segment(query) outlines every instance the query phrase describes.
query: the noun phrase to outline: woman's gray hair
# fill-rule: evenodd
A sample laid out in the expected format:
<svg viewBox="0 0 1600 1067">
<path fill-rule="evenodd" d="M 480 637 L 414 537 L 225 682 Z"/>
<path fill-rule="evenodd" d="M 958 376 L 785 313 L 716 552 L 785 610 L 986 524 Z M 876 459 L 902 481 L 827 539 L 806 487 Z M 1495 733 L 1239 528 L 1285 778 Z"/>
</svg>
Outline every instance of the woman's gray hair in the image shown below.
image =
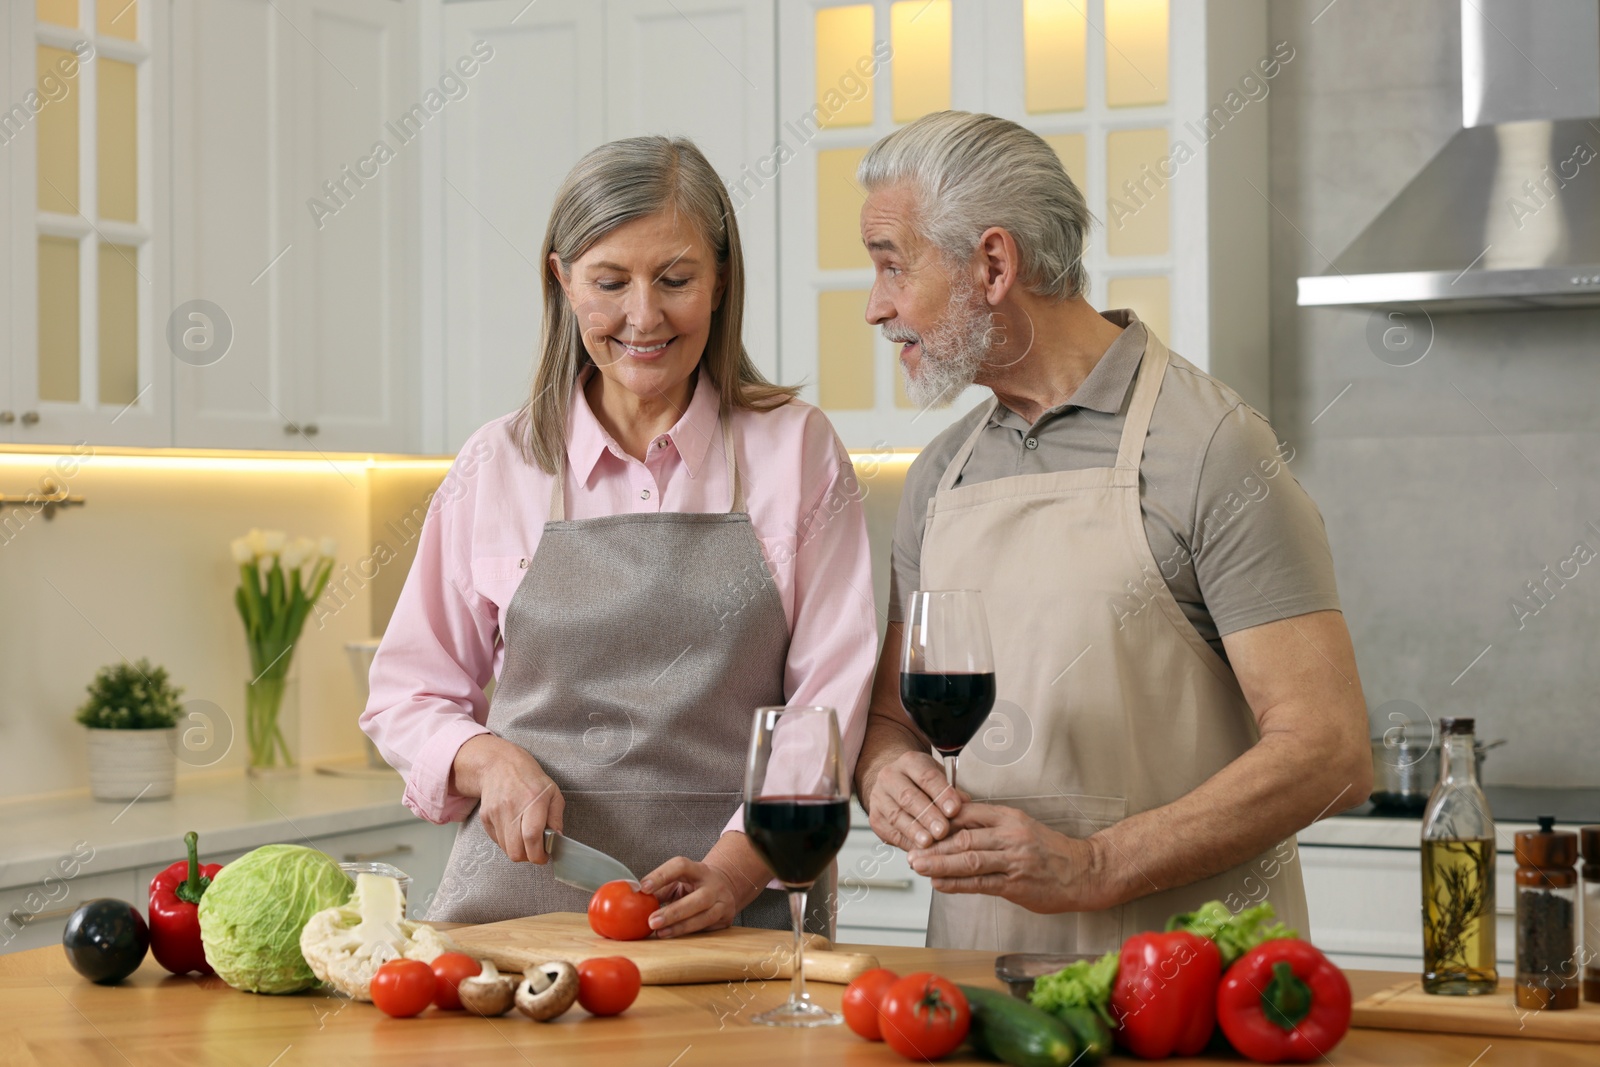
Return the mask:
<svg viewBox="0 0 1600 1067">
<path fill-rule="evenodd" d="M 561 263 L 562 275 L 570 275 L 571 265 L 604 236 L 625 223 L 670 209 L 690 222 L 713 252 L 725 288 L 719 305 L 712 314 L 708 339 L 698 366 L 719 390 L 723 415 L 735 408 L 768 410 L 794 399 L 799 388 L 773 384 L 764 378 L 743 346 L 744 264 L 736 217 L 727 189 L 701 151 L 689 139 L 642 135 L 603 144 L 588 152 L 574 166 L 555 195 L 539 260 L 543 278 L 543 315 L 538 359 L 529 399 L 513 422 L 525 459 L 551 474 L 559 472 L 566 451 L 568 406 L 584 368 L 594 364 L 583 342 L 582 326 L 549 262 L 552 252 Z"/>
<path fill-rule="evenodd" d="M 992 226 L 1006 229 L 1016 241 L 1021 262 L 1020 283 L 1037 295 L 1064 298 L 1087 293 L 1089 281 L 1083 259 L 1088 229 L 1092 220 L 1083 195 L 1048 144 L 1035 133 L 1011 121 L 991 115 L 944 110 L 924 116 L 878 141 L 869 149 L 858 168 L 857 178 L 868 190 L 903 181 L 912 183 L 918 202 L 916 226 L 953 263 L 965 263 L 971 257 L 983 232 Z"/>
</svg>

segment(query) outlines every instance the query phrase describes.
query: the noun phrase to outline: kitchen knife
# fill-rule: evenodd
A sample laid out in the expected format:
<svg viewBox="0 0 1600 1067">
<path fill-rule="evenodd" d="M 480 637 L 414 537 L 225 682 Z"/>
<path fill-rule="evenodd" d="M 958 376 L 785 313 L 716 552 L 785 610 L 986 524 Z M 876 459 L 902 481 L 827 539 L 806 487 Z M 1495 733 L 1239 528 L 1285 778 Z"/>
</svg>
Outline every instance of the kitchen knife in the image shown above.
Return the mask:
<svg viewBox="0 0 1600 1067">
<path fill-rule="evenodd" d="M 548 827 L 543 831 L 543 844 L 550 860 L 553 875 L 557 881 L 591 893 L 607 882 L 618 880 L 628 881 L 638 888 L 639 879 L 624 864 L 605 853 L 564 836 Z"/>
</svg>

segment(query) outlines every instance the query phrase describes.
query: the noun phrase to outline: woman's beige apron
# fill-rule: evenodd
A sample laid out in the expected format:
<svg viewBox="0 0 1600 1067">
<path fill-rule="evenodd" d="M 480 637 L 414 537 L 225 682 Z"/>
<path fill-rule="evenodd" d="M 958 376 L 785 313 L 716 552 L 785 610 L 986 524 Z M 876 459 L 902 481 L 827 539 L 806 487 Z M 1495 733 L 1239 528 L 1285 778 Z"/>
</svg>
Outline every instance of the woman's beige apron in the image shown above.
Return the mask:
<svg viewBox="0 0 1600 1067">
<path fill-rule="evenodd" d="M 1232 671 L 1190 624 L 1171 594 L 1147 543 L 1140 503 L 1139 468 L 1151 414 L 1168 367 L 1168 350 L 1151 335 L 1134 387 L 1115 467 L 1015 476 L 952 488 L 988 420 L 984 418 L 952 460 L 930 501 L 921 557 L 921 582 L 926 589 L 975 588 L 984 594 L 996 661 L 997 709 L 960 759 L 958 784 L 979 799 L 1010 806 L 1069 836 L 1086 837 L 1125 817 L 1166 805 L 1194 789 L 1257 742 L 1257 724 Z M 995 896 L 935 894 L 930 913 L 929 946 L 1003 951 L 1104 953 L 1135 932 L 1163 928 L 1168 916 L 1218 898 L 1235 910 L 1266 899 L 1292 928 L 1309 935 L 1298 857 L 1292 839 L 1246 864 L 1197 883 L 1149 895 L 1103 912 L 1039 915 Z"/>
<path fill-rule="evenodd" d="M 492 732 L 527 749 L 564 794 L 564 833 L 612 855 L 641 877 L 675 855 L 700 860 L 713 847 L 740 802 L 754 708 L 782 704 L 790 630 L 743 501 L 730 418 L 723 416 L 722 442 L 733 499 L 729 513 L 652 513 L 565 520 L 565 466 L 554 480 L 548 523 L 506 612 L 503 634 L 505 655 L 486 724 Z M 486 833 L 476 808 L 458 831 L 442 883 L 427 914 L 431 920 L 481 923 L 554 911 L 586 911 L 588 894 L 555 881 L 546 865 L 512 861 Z M 765 890 L 735 921 L 737 925 L 787 928 L 791 921 L 784 893 Z"/>
</svg>

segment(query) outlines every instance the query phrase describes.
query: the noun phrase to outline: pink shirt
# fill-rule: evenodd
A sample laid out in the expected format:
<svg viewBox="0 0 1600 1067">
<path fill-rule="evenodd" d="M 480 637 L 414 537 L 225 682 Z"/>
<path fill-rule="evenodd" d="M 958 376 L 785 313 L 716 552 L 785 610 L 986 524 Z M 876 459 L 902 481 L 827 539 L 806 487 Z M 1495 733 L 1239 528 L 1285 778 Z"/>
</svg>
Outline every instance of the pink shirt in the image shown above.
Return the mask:
<svg viewBox="0 0 1600 1067">
<path fill-rule="evenodd" d="M 509 415 L 486 424 L 466 442 L 429 506 L 415 560 L 371 668 L 369 698 L 360 726 L 405 780 L 404 804 L 435 824 L 463 820 L 478 802 L 449 788 L 454 755 L 467 739 L 488 731 L 484 686 L 501 671 L 505 612 L 540 542 L 549 509 L 553 476 L 522 460 Z M 837 710 L 847 766 L 852 769 L 861 747 L 877 646 L 869 548 L 859 486 L 848 456 L 822 411 L 794 400 L 772 411 L 733 410 L 737 459 L 752 525 L 779 593 L 791 636 L 784 685 L 786 703 L 831 706 Z M 652 512 L 726 512 L 731 499 L 718 422 L 719 393 L 704 375 L 680 421 L 653 442 L 643 463 L 627 455 L 597 421 L 579 385 L 570 408 L 566 506 L 569 519 Z M 742 831 L 742 809 L 726 828 Z"/>
</svg>

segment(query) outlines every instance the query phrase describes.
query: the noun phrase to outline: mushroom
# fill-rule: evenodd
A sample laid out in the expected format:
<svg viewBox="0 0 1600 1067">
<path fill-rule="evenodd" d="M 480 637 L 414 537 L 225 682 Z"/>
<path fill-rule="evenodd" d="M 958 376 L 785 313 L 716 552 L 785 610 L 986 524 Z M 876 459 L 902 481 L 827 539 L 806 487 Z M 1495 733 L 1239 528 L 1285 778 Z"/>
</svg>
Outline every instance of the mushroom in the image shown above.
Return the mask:
<svg viewBox="0 0 1600 1067">
<path fill-rule="evenodd" d="M 534 1020 L 549 1021 L 567 1011 L 577 999 L 579 991 L 579 976 L 572 964 L 564 961 L 555 961 L 528 968 L 524 973 L 524 979 L 516 988 L 514 999 L 517 1009 Z"/>
<path fill-rule="evenodd" d="M 499 1016 L 510 1010 L 513 1005 L 517 982 L 514 977 L 500 974 L 491 959 L 481 960 L 481 974 L 462 979 L 458 986 L 458 993 L 462 1006 L 468 1011 L 481 1016 Z"/>
</svg>

